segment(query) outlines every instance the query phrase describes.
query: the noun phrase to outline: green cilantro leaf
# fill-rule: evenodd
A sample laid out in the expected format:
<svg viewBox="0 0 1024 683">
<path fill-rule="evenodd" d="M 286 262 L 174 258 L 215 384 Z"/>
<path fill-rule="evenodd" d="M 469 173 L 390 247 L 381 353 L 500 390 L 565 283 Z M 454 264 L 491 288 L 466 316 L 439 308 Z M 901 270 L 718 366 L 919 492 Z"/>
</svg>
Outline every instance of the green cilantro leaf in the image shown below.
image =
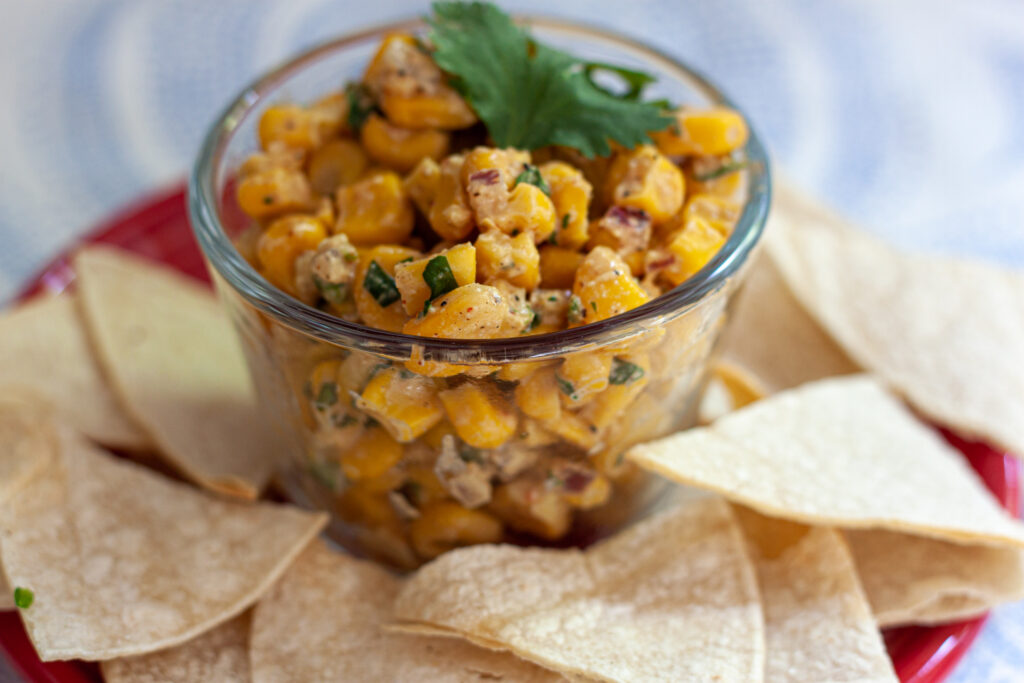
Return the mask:
<svg viewBox="0 0 1024 683">
<path fill-rule="evenodd" d="M 367 269 L 363 284 L 363 288 L 370 293 L 381 307 L 386 307 L 401 298 L 394 279 L 375 261 L 371 261 Z"/>
<path fill-rule="evenodd" d="M 524 169 L 515 179 L 513 187 L 523 182 L 536 186 L 550 197 L 551 191 L 549 186 L 541 174 L 537 166 L 530 164 L 526 164 Z"/>
<path fill-rule="evenodd" d="M 695 174 L 693 178 L 699 182 L 706 182 L 738 171 L 742 169 L 747 165 L 747 161 L 742 160 L 740 161 L 733 161 L 725 163 L 715 169 L 703 174 Z"/>
<path fill-rule="evenodd" d="M 589 64 L 564 53 L 536 42 L 505 13 L 489 3 L 435 2 L 430 24 L 429 41 L 435 47 L 433 58 L 440 67 L 453 76 L 453 84 L 465 97 L 485 124 L 496 146 L 535 149 L 549 145 L 560 145 L 575 148 L 588 157 L 610 154 L 610 139 L 630 148 L 649 141 L 648 132 L 665 129 L 673 121 L 658 106 L 616 95 L 594 84 L 591 77 L 598 69 L 615 73 L 626 80 L 630 95 L 651 80 L 646 75 L 602 64 Z"/>
<path fill-rule="evenodd" d="M 315 400 L 315 405 L 318 410 L 324 410 L 336 404 L 338 400 L 338 385 L 333 382 L 326 382 L 321 385 Z"/>
<path fill-rule="evenodd" d="M 325 300 L 336 305 L 342 305 L 348 294 L 348 283 L 331 283 L 326 281 L 314 274 L 312 277 L 314 284 Z"/>
<path fill-rule="evenodd" d="M 629 384 L 642 378 L 645 373 L 644 369 L 638 365 L 618 358 L 614 358 L 611 370 L 609 376 L 609 383 L 616 385 L 620 385 Z"/>
<path fill-rule="evenodd" d="M 357 83 L 348 83 L 345 89 L 348 105 L 347 121 L 351 130 L 356 132 L 360 131 L 367 118 L 373 113 L 379 110 L 366 87 Z"/>
<path fill-rule="evenodd" d="M 15 587 L 13 595 L 16 607 L 23 609 L 28 609 L 34 603 L 34 595 L 33 591 L 27 588 L 19 587 Z"/>
<path fill-rule="evenodd" d="M 430 289 L 431 294 L 426 303 L 427 305 L 437 298 L 457 288 L 458 283 L 451 269 L 449 261 L 445 255 L 437 255 L 430 259 L 423 270 L 422 277 Z"/>
<path fill-rule="evenodd" d="M 576 393 L 573 383 L 563 378 L 556 374 L 555 377 L 557 385 L 562 393 L 563 393 L 573 400 L 577 400 L 578 397 Z"/>
<path fill-rule="evenodd" d="M 569 299 L 567 314 L 568 322 L 574 324 L 582 321 L 585 317 L 585 311 L 583 308 L 582 301 L 578 295 L 573 294 Z"/>
</svg>

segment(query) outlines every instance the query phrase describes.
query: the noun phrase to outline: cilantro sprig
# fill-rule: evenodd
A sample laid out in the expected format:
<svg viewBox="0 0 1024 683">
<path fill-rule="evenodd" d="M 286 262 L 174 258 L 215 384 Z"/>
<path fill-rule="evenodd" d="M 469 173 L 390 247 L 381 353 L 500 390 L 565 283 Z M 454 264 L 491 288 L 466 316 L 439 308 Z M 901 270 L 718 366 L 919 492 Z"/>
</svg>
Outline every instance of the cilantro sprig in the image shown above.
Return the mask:
<svg viewBox="0 0 1024 683">
<path fill-rule="evenodd" d="M 490 3 L 435 2 L 428 21 L 434 61 L 452 77 L 452 85 L 462 93 L 484 123 L 496 146 L 535 149 L 550 145 L 573 147 L 587 157 L 606 155 L 611 151 L 610 140 L 630 147 L 649 142 L 649 132 L 666 129 L 673 121 L 658 104 L 640 100 L 642 90 L 652 79 L 648 74 L 601 63 L 590 63 L 535 41 L 524 29 L 514 24 L 509 16 Z M 599 70 L 617 75 L 627 83 L 628 91 L 620 96 L 597 84 L 593 77 Z"/>
</svg>

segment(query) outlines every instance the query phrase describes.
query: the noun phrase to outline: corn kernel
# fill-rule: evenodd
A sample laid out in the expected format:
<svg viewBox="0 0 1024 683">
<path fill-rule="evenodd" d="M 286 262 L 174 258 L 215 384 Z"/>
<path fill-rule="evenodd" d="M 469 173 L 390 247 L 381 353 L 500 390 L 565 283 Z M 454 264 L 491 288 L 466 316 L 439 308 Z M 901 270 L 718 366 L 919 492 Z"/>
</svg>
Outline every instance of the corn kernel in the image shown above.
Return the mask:
<svg viewBox="0 0 1024 683">
<path fill-rule="evenodd" d="M 457 286 L 461 286 L 475 282 L 477 269 L 476 250 L 473 245 L 463 243 L 429 256 L 409 262 L 398 264 L 395 269 L 395 282 L 401 294 L 403 306 L 409 315 L 416 315 L 424 311 L 424 305 L 431 296 L 431 286 L 424 280 L 424 273 L 428 263 L 439 257 L 445 258 Z"/>
<path fill-rule="evenodd" d="M 596 472 L 583 488 L 577 491 L 566 491 L 563 496 L 567 503 L 576 509 L 592 509 L 604 504 L 609 500 L 612 488 L 608 478 Z"/>
<path fill-rule="evenodd" d="M 571 408 L 584 404 L 608 386 L 613 357 L 609 354 L 594 352 L 570 354 L 556 371 L 557 388 L 565 405 Z"/>
<path fill-rule="evenodd" d="M 531 290 L 537 287 L 540 279 L 539 254 L 530 233 L 525 232 L 513 237 L 496 230 L 489 230 L 481 234 L 476 240 L 477 268 L 477 276 L 481 282 L 489 284 L 496 280 L 503 280 L 515 286 Z"/>
<path fill-rule="evenodd" d="M 576 447 L 588 452 L 596 447 L 599 442 L 596 427 L 588 423 L 577 414 L 563 410 L 559 418 L 552 420 L 546 420 L 542 421 L 543 426 Z"/>
<path fill-rule="evenodd" d="M 436 196 L 428 215 L 428 220 L 433 230 L 443 239 L 453 242 L 457 242 L 467 237 L 474 228 L 473 215 L 461 176 L 463 157 L 459 155 L 451 155 L 440 164 L 440 174 Z"/>
<path fill-rule="evenodd" d="M 384 172 L 339 189 L 337 193 L 337 220 L 334 233 L 344 233 L 354 245 L 361 246 L 390 243 L 401 243 L 410 236 L 414 223 L 413 209 L 403 189 L 401 178 L 392 172 Z"/>
<path fill-rule="evenodd" d="M 650 297 L 632 276 L 629 267 L 617 254 L 607 247 L 600 246 L 593 249 L 587 256 L 577 271 L 573 291 L 577 298 L 576 312 L 570 304 L 569 322 L 571 327 L 606 319 L 637 307 L 647 302 Z"/>
<path fill-rule="evenodd" d="M 517 385 L 514 394 L 516 404 L 523 413 L 539 420 L 557 420 L 561 413 L 561 405 L 559 397 L 559 390 L 554 368 L 545 368 L 525 378 Z"/>
<path fill-rule="evenodd" d="M 391 367 L 375 374 L 363 391 L 357 404 L 358 408 L 378 420 L 399 442 L 407 443 L 423 434 L 443 418 L 442 407 L 437 397 L 436 389 L 430 380 L 414 375 L 405 377 L 406 371 Z"/>
<path fill-rule="evenodd" d="M 512 528 L 550 540 L 555 540 L 563 536 L 568 532 L 572 519 L 571 509 L 559 492 L 546 487 L 543 482 L 537 482 L 525 479 L 520 479 L 500 486 L 495 490 L 489 509 Z"/>
<path fill-rule="evenodd" d="M 360 139 L 369 157 L 377 163 L 400 172 L 408 172 L 424 158 L 439 160 L 447 153 L 450 141 L 450 134 L 436 129 L 415 130 L 394 125 L 379 115 L 371 114 L 364 124 L 360 133 Z"/>
<path fill-rule="evenodd" d="M 342 470 L 347 478 L 352 481 L 357 481 L 381 477 L 393 466 L 398 463 L 402 456 L 403 448 L 387 431 L 380 427 L 374 426 L 366 430 L 357 442 L 341 456 L 341 464 Z"/>
<path fill-rule="evenodd" d="M 435 160 L 428 158 L 422 159 L 404 181 L 404 189 L 421 213 L 428 215 L 439 191 L 440 179 L 440 166 Z"/>
<path fill-rule="evenodd" d="M 469 510 L 452 501 L 439 501 L 424 506 L 419 517 L 411 522 L 409 530 L 412 543 L 417 553 L 424 559 L 431 559 L 443 553 L 458 547 L 483 543 L 494 543 L 500 541 L 503 533 L 502 524 L 492 515 L 482 510 Z"/>
<path fill-rule="evenodd" d="M 646 354 L 633 354 L 628 356 L 618 357 L 613 361 L 609 385 L 581 410 L 579 415 L 602 431 L 611 425 L 632 403 L 650 380 L 650 363 Z"/>
<path fill-rule="evenodd" d="M 682 207 L 685 194 L 685 180 L 681 170 L 653 146 L 643 145 L 631 150 L 619 152 L 615 156 L 606 179 L 605 192 L 606 201 L 610 204 L 644 210 L 655 224 L 669 219 Z"/>
<path fill-rule="evenodd" d="M 308 173 L 312 188 L 320 194 L 332 196 L 339 187 L 354 183 L 363 175 L 369 163 L 365 153 L 356 141 L 349 139 L 338 139 L 327 143 L 315 151 L 309 160 Z"/>
<path fill-rule="evenodd" d="M 407 318 L 398 296 L 388 306 L 381 306 L 374 294 L 366 289 L 366 277 L 372 263 L 376 263 L 387 275 L 393 277 L 395 266 L 400 262 L 410 258 L 414 259 L 420 256 L 418 251 L 394 245 L 381 245 L 362 252 L 353 285 L 352 294 L 359 315 L 363 322 L 372 327 L 397 332 L 402 330 Z"/>
<path fill-rule="evenodd" d="M 260 237 L 257 243 L 257 257 L 261 271 L 268 280 L 277 287 L 293 295 L 297 294 L 295 279 L 295 260 L 302 252 L 314 249 L 327 235 L 324 225 L 313 216 L 293 215 L 275 220 Z"/>
<path fill-rule="evenodd" d="M 477 120 L 474 112 L 457 92 L 444 86 L 435 93 L 425 94 L 404 95 L 385 93 L 380 97 L 380 106 L 389 120 L 400 126 L 411 129 L 434 128 L 449 130 L 461 129 L 473 125 Z"/>
<path fill-rule="evenodd" d="M 731 233 L 743 210 L 742 203 L 723 197 L 701 194 L 690 196 L 683 210 L 681 220 L 674 227 L 678 229 L 684 227 L 687 221 L 695 216 L 702 218 L 712 227 L 716 229 L 723 237 L 728 237 Z"/>
<path fill-rule="evenodd" d="M 661 152 L 670 155 L 717 155 L 726 154 L 744 146 L 749 136 L 749 132 L 745 121 L 738 112 L 722 107 L 716 107 L 705 109 L 692 109 L 684 108 L 675 112 L 676 123 L 673 127 L 653 134 L 652 136 Z"/>
<path fill-rule="evenodd" d="M 585 258 L 584 254 L 561 246 L 545 245 L 540 248 L 539 253 L 540 285 L 545 288 L 556 289 L 568 289 L 572 288 L 576 271 Z"/>
<path fill-rule="evenodd" d="M 704 267 L 719 250 L 725 241 L 725 237 L 708 222 L 702 218 L 695 216 L 687 220 L 685 227 L 673 236 L 668 244 L 667 249 L 673 256 L 673 263 L 659 272 L 662 277 L 674 286 L 679 285 Z"/>
<path fill-rule="evenodd" d="M 588 212 L 592 194 L 592 187 L 580 171 L 568 163 L 557 161 L 542 164 L 539 169 L 551 192 L 551 198 L 556 210 L 557 219 L 554 237 L 555 244 L 571 249 L 578 249 L 587 243 L 588 235 Z"/>
<path fill-rule="evenodd" d="M 474 283 L 461 286 L 432 302 L 426 314 L 409 320 L 402 330 L 407 334 L 429 337 L 456 339 L 481 339 L 494 338 L 502 335 L 504 319 L 508 309 L 499 291 L 493 287 Z"/>
<path fill-rule="evenodd" d="M 320 130 L 316 120 L 309 110 L 296 105 L 277 105 L 268 108 L 261 117 L 259 122 L 258 131 L 262 147 L 267 150 L 275 142 L 279 142 L 289 147 L 310 151 L 321 144 Z"/>
<path fill-rule="evenodd" d="M 285 212 L 303 210 L 309 207 L 313 200 L 312 190 L 305 175 L 299 170 L 277 167 L 249 175 L 240 181 L 236 196 L 239 206 L 245 213 L 254 218 L 262 218 L 279 215 Z"/>
<path fill-rule="evenodd" d="M 440 392 L 440 397 L 449 420 L 462 440 L 472 446 L 478 448 L 497 448 L 506 442 L 515 432 L 517 421 L 516 412 L 504 399 L 495 394 L 490 394 L 478 385 L 471 383 L 465 383 L 455 388 Z"/>
</svg>

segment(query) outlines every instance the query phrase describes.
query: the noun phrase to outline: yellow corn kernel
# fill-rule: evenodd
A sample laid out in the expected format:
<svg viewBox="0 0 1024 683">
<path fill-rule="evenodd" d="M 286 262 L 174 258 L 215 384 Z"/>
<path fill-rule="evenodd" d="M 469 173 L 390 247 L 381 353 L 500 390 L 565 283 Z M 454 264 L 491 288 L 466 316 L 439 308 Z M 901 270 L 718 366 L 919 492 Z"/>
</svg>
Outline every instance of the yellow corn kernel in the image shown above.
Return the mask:
<svg viewBox="0 0 1024 683">
<path fill-rule="evenodd" d="M 638 278 L 642 277 L 645 271 L 646 261 L 646 252 L 634 252 L 625 256 L 624 259 L 630 269 L 631 274 Z M 651 294 L 652 297 L 655 297 L 659 294 Z"/>
<path fill-rule="evenodd" d="M 543 164 L 538 168 L 550 188 L 552 201 L 555 207 L 557 216 L 555 238 L 555 244 L 571 249 L 578 249 L 588 241 L 588 210 L 592 195 L 592 187 L 581 171 L 569 164 L 558 160 Z"/>
<path fill-rule="evenodd" d="M 617 254 L 607 247 L 600 246 L 593 249 L 587 256 L 577 271 L 573 289 L 577 298 L 575 311 L 570 303 L 569 323 L 571 327 L 602 320 L 635 308 L 647 302 L 650 297 L 630 273 L 629 267 Z"/>
<path fill-rule="evenodd" d="M 659 149 L 664 153 L 670 155 L 719 155 L 726 154 L 744 146 L 749 136 L 748 128 L 742 116 L 736 111 L 721 106 L 705 109 L 681 109 L 675 112 L 675 125 L 652 135 Z"/>
<path fill-rule="evenodd" d="M 739 168 L 731 172 L 710 177 L 713 173 L 724 165 L 735 163 L 730 157 L 693 157 L 686 166 L 686 186 L 689 196 L 702 195 L 711 195 L 721 197 L 741 204 L 745 198 L 747 190 L 747 173 Z"/>
<path fill-rule="evenodd" d="M 556 371 L 557 387 L 562 400 L 569 407 L 575 407 L 587 402 L 596 394 L 604 390 L 608 385 L 613 360 L 611 354 L 592 352 L 570 354 Z"/>
<path fill-rule="evenodd" d="M 410 34 L 400 33 L 390 33 L 382 40 L 374 56 L 369 63 L 362 79 L 370 88 L 376 90 L 383 86 L 382 80 L 392 76 L 391 72 L 408 65 L 408 60 L 413 57 L 410 51 L 418 49 L 416 38 Z"/>
<path fill-rule="evenodd" d="M 295 283 L 295 260 L 302 252 L 314 249 L 326 237 L 327 233 L 321 221 L 312 216 L 304 215 L 292 215 L 275 220 L 261 235 L 257 243 L 257 257 L 261 271 L 268 280 L 277 287 L 293 295 L 297 294 Z"/>
<path fill-rule="evenodd" d="M 374 261 L 383 271 L 393 278 L 394 269 L 398 262 L 411 258 L 417 258 L 421 255 L 417 251 L 396 245 L 383 245 L 361 252 L 359 265 L 356 271 L 352 292 L 353 299 L 362 322 L 369 326 L 396 332 L 401 331 L 407 319 L 399 297 L 383 308 L 372 293 L 365 288 L 366 274 Z"/>
<path fill-rule="evenodd" d="M 268 150 L 272 143 L 279 142 L 289 147 L 310 151 L 321 144 L 321 132 L 316 119 L 308 109 L 295 105 L 277 105 L 268 108 L 261 117 L 259 122 L 258 131 L 262 147 Z"/>
<path fill-rule="evenodd" d="M 401 243 L 409 237 L 414 225 L 413 209 L 403 189 L 401 177 L 392 172 L 383 172 L 342 188 L 337 191 L 337 220 L 333 233 L 344 233 L 354 245 L 361 246 L 390 243 Z"/>
<path fill-rule="evenodd" d="M 441 159 L 447 152 L 450 141 L 450 135 L 443 131 L 435 129 L 414 130 L 393 125 L 387 119 L 372 113 L 364 124 L 360 134 L 362 144 L 370 158 L 384 166 L 402 172 L 407 172 L 417 165 L 423 158 Z"/>
<path fill-rule="evenodd" d="M 571 509 L 560 493 L 553 489 L 546 487 L 544 483 L 522 478 L 496 488 L 489 509 L 510 527 L 549 540 L 555 540 L 562 537 L 568 532 L 572 519 Z"/>
<path fill-rule="evenodd" d="M 586 255 L 572 249 L 551 245 L 545 245 L 540 248 L 539 253 L 540 284 L 543 288 L 556 289 L 568 289 L 572 288 L 576 272 Z"/>
<path fill-rule="evenodd" d="M 419 507 L 431 502 L 442 500 L 448 497 L 448 493 L 444 486 L 437 477 L 432 466 L 424 465 L 413 465 L 404 468 L 406 483 L 409 490 L 408 497 L 413 504 Z"/>
<path fill-rule="evenodd" d="M 345 490 L 338 500 L 338 514 L 344 519 L 358 524 L 376 528 L 393 526 L 399 522 L 397 515 L 388 498 L 386 493 L 371 491 L 359 486 L 351 486 Z"/>
<path fill-rule="evenodd" d="M 554 205 L 549 197 L 539 188 L 531 184 L 516 181 L 530 160 L 529 153 L 511 149 L 499 149 L 478 147 L 467 154 L 461 169 L 461 177 L 477 224 L 482 231 L 494 228 L 508 234 L 516 235 L 530 230 L 536 243 L 541 243 L 548 239 L 556 224 L 556 214 Z"/>
<path fill-rule="evenodd" d="M 314 397 L 318 395 L 325 384 L 338 384 L 340 370 L 342 365 L 342 361 L 331 359 L 318 362 L 314 367 L 310 374 L 310 388 Z"/>
<path fill-rule="evenodd" d="M 475 282 L 477 269 L 476 250 L 473 245 L 462 243 L 433 255 L 409 262 L 398 264 L 395 268 L 395 280 L 406 311 L 409 315 L 417 315 L 423 311 L 425 302 L 431 297 L 431 286 L 424 280 L 424 272 L 429 262 L 439 257 L 445 258 L 458 287 Z"/>
<path fill-rule="evenodd" d="M 327 143 L 315 151 L 309 160 L 308 173 L 312 188 L 320 194 L 332 196 L 339 187 L 354 183 L 362 176 L 368 165 L 368 157 L 356 141 L 349 139 L 338 139 Z"/>
<path fill-rule="evenodd" d="M 420 442 L 435 450 L 440 450 L 442 447 L 442 441 L 444 437 L 450 435 L 454 437 L 456 434 L 453 426 L 445 419 L 443 419 L 436 424 L 423 434 Z"/>
<path fill-rule="evenodd" d="M 492 515 L 482 510 L 469 510 L 452 501 L 440 501 L 424 506 L 419 517 L 410 523 L 409 531 L 412 544 L 417 553 L 424 559 L 432 559 L 454 548 L 483 543 L 495 543 L 501 540 L 503 532 L 502 524 Z"/>
<path fill-rule="evenodd" d="M 554 368 L 545 368 L 523 379 L 517 386 L 514 392 L 515 403 L 523 413 L 539 420 L 557 420 L 561 413 L 560 392 Z"/>
<path fill-rule="evenodd" d="M 509 199 L 506 214 L 494 224 L 504 231 L 515 235 L 519 232 L 529 231 L 533 236 L 534 241 L 539 244 L 548 241 L 557 224 L 556 209 L 551 199 L 537 186 L 527 183 L 521 182 L 512 189 Z M 481 227 L 487 227 L 483 223 Z"/>
<path fill-rule="evenodd" d="M 411 129 L 434 128 L 449 130 L 461 129 L 473 125 L 477 119 L 475 114 L 463 98 L 455 91 L 443 86 L 436 93 L 404 95 L 395 93 L 383 93 L 380 98 L 380 106 L 389 120 L 400 126 Z"/>
<path fill-rule="evenodd" d="M 471 383 L 465 383 L 455 388 L 440 392 L 439 394 L 449 420 L 462 440 L 472 446 L 478 448 L 497 448 L 506 442 L 514 433 L 517 423 L 517 417 L 514 409 L 502 398 L 496 394 L 490 394 L 478 385 Z"/>
<path fill-rule="evenodd" d="M 550 363 L 543 361 L 530 361 L 528 362 L 519 362 L 507 363 L 501 366 L 498 371 L 496 377 L 498 380 L 513 382 L 522 380 Z"/>
<path fill-rule="evenodd" d="M 405 480 L 405 476 L 401 471 L 400 467 L 393 466 L 379 476 L 360 480 L 352 483 L 367 491 L 375 493 L 385 493 L 399 488 Z"/>
<path fill-rule="evenodd" d="M 724 237 L 728 237 L 731 233 L 743 210 L 742 203 L 728 198 L 704 194 L 690 196 L 682 212 L 681 221 L 674 227 L 677 229 L 683 227 L 690 218 L 695 216 L 703 218 L 709 225 L 715 229 Z"/>
<path fill-rule="evenodd" d="M 650 362 L 646 354 L 633 354 L 613 359 L 609 385 L 581 410 L 580 415 L 591 424 L 602 430 L 611 425 L 632 403 L 650 380 Z"/>
<path fill-rule="evenodd" d="M 319 129 L 321 142 L 344 132 L 347 132 L 350 103 L 347 93 L 343 91 L 337 91 L 329 94 L 314 102 L 308 109 Z"/>
<path fill-rule="evenodd" d="M 588 244 L 591 249 L 596 246 L 607 246 L 627 259 L 635 254 L 640 253 L 639 262 L 643 263 L 643 254 L 648 248 L 652 232 L 652 223 L 648 212 L 636 208 L 615 205 L 609 208 L 593 227 L 592 233 Z"/>
<path fill-rule="evenodd" d="M 611 485 L 608 478 L 598 473 L 588 482 L 584 488 L 578 491 L 567 491 L 562 494 L 568 504 L 577 509 L 591 509 L 600 506 L 609 500 L 611 493 Z"/>
<path fill-rule="evenodd" d="M 487 171 L 495 170 L 499 172 L 496 177 L 505 188 L 510 190 L 516 178 L 524 169 L 526 164 L 530 163 L 530 153 L 512 148 L 505 149 L 486 147 L 477 147 L 466 154 L 461 169 L 461 179 L 464 186 L 469 186 L 474 176 L 483 172 L 488 178 L 494 176 Z M 482 180 L 478 176 L 477 183 Z"/>
<path fill-rule="evenodd" d="M 313 193 L 306 176 L 299 170 L 280 167 L 275 167 L 246 176 L 239 183 L 236 196 L 239 206 L 245 213 L 254 218 L 263 218 L 277 215 L 290 211 L 298 211 L 308 208 L 313 200 Z"/>
<path fill-rule="evenodd" d="M 428 379 L 391 367 L 375 374 L 363 391 L 356 406 L 379 421 L 399 442 L 407 443 L 425 433 L 442 419 L 443 413 L 434 384 Z"/>
<path fill-rule="evenodd" d="M 366 430 L 356 443 L 341 455 L 341 467 L 346 477 L 352 481 L 357 481 L 381 477 L 402 458 L 403 448 L 386 430 L 378 426 L 373 426 Z"/>
<path fill-rule="evenodd" d="M 453 242 L 457 242 L 467 237 L 475 227 L 472 213 L 461 176 L 463 157 L 459 155 L 453 155 L 446 158 L 440 165 L 440 174 L 436 196 L 428 215 L 428 220 L 433 230 L 443 239 Z"/>
<path fill-rule="evenodd" d="M 501 336 L 503 329 L 503 322 L 508 309 L 500 293 L 494 287 L 474 283 L 461 286 L 432 302 L 426 314 L 409 320 L 401 331 L 411 335 L 455 339 L 483 339 Z"/>
<path fill-rule="evenodd" d="M 570 443 L 585 451 L 589 451 L 598 445 L 598 437 L 596 427 L 588 423 L 577 414 L 563 410 L 560 416 L 554 420 L 546 420 L 542 421 L 543 426 Z"/>
<path fill-rule="evenodd" d="M 635 208 L 645 211 L 656 224 L 672 217 L 682 206 L 685 194 L 685 180 L 682 171 L 652 145 L 643 145 L 634 149 L 620 152 L 615 155 L 605 182 L 606 201 L 610 204 Z"/>
<path fill-rule="evenodd" d="M 435 160 L 428 158 L 422 159 L 404 181 L 404 189 L 421 213 L 428 215 L 439 191 L 440 179 L 440 166 Z"/>
<path fill-rule="evenodd" d="M 559 438 L 556 435 L 542 425 L 539 421 L 529 417 L 525 417 L 520 423 L 517 436 L 518 442 L 524 446 L 530 448 L 539 448 L 555 444 Z"/>
<path fill-rule="evenodd" d="M 679 285 L 697 272 L 707 264 L 723 245 L 726 238 L 706 220 L 697 215 L 687 220 L 684 228 L 672 237 L 666 248 L 673 257 L 673 263 L 659 271 L 660 275 L 674 286 Z"/>
<path fill-rule="evenodd" d="M 625 447 L 618 445 L 617 446 L 603 449 L 603 450 L 590 458 L 590 461 L 597 470 L 612 481 L 617 481 L 622 479 L 636 469 L 634 465 L 625 459 Z"/>
<path fill-rule="evenodd" d="M 497 280 L 503 280 L 513 285 L 529 290 L 536 288 L 540 282 L 539 254 L 530 233 L 523 232 L 515 236 L 510 236 L 497 230 L 487 230 L 476 239 L 477 269 L 476 275 L 480 281 L 489 284 Z"/>
</svg>

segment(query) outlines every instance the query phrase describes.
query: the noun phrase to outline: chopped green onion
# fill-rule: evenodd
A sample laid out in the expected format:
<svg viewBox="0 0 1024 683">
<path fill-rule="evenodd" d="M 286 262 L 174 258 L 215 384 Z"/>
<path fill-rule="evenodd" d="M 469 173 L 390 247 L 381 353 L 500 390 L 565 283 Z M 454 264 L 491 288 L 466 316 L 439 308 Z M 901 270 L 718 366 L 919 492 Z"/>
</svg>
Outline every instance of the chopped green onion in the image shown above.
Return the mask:
<svg viewBox="0 0 1024 683">
<path fill-rule="evenodd" d="M 371 261 L 364 278 L 363 287 L 377 302 L 382 307 L 386 307 L 400 299 L 400 294 L 396 286 L 395 281 L 376 261 Z"/>
<path fill-rule="evenodd" d="M 530 320 L 525 329 L 526 332 L 530 332 L 534 330 L 540 323 L 541 318 L 537 311 L 529 307 L 532 315 Z"/>
<path fill-rule="evenodd" d="M 348 114 L 347 118 L 349 126 L 353 131 L 359 131 L 369 116 L 378 110 L 368 90 L 364 85 L 356 83 L 349 83 L 345 90 L 348 103 Z"/>
<path fill-rule="evenodd" d="M 468 463 L 473 463 L 484 464 L 484 459 L 479 449 L 464 444 L 460 449 L 458 454 L 461 460 Z"/>
<path fill-rule="evenodd" d="M 646 372 L 639 365 L 614 357 L 609 377 L 609 383 L 617 385 L 629 384 L 642 378 Z"/>
<path fill-rule="evenodd" d="M 530 164 L 526 164 L 524 169 L 516 178 L 513 187 L 523 182 L 536 186 L 546 194 L 550 196 L 550 188 L 540 172 L 537 166 Z"/>
<path fill-rule="evenodd" d="M 567 213 L 562 216 L 561 223 L 561 225 L 562 229 L 566 229 L 570 220 L 570 214 Z"/>
<path fill-rule="evenodd" d="M 567 317 L 569 323 L 577 323 L 582 321 L 585 316 L 585 312 L 583 308 L 582 302 L 578 295 L 573 294 L 569 299 Z"/>
<path fill-rule="evenodd" d="M 430 288 L 431 294 L 428 300 L 428 304 L 435 299 L 457 288 L 458 284 L 446 256 L 438 255 L 430 259 L 423 271 L 422 278 Z"/>
<path fill-rule="evenodd" d="M 323 410 L 336 404 L 338 400 L 338 385 L 333 382 L 326 382 L 321 385 L 315 401 L 316 409 Z"/>
<path fill-rule="evenodd" d="M 335 463 L 324 461 L 312 461 L 309 465 L 309 472 L 317 481 L 332 491 L 337 491 L 340 477 L 340 473 L 338 467 Z"/>
<path fill-rule="evenodd" d="M 556 374 L 555 377 L 559 389 L 573 400 L 577 400 L 578 397 L 575 391 L 575 387 L 572 383 Z"/>
<path fill-rule="evenodd" d="M 34 593 L 29 589 L 21 587 L 15 587 L 13 595 L 15 604 L 19 609 L 27 609 L 34 603 Z"/>
<path fill-rule="evenodd" d="M 333 304 L 337 305 L 341 305 L 348 295 L 349 289 L 347 283 L 330 283 L 325 281 L 316 275 L 313 275 L 313 282 L 322 295 L 324 299 Z"/>
</svg>

